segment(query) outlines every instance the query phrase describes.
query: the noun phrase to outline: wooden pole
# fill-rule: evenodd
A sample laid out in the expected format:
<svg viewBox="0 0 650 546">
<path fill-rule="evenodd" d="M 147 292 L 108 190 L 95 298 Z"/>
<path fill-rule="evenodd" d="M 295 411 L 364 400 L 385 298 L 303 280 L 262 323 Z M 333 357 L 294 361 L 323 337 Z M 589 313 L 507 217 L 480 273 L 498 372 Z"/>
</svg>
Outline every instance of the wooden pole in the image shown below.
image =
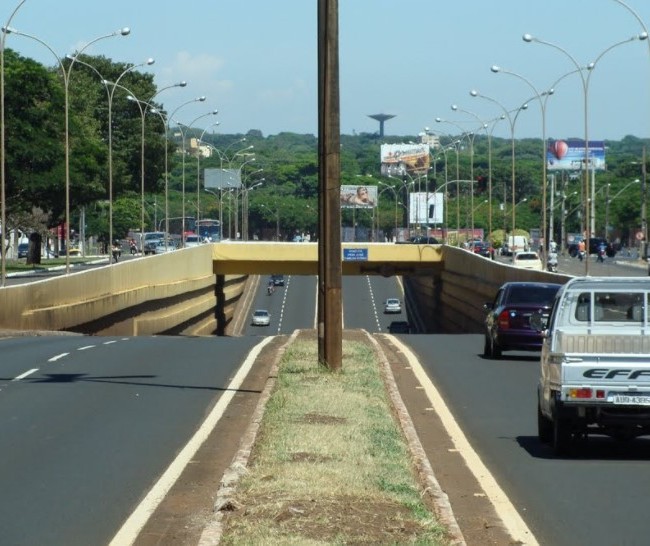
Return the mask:
<svg viewBox="0 0 650 546">
<path fill-rule="evenodd" d="M 342 366 L 342 283 L 340 213 L 340 119 L 338 41 L 338 0 L 318 0 L 318 98 L 319 120 L 319 217 L 318 344 L 319 362 L 333 371 L 339 371 Z"/>
</svg>

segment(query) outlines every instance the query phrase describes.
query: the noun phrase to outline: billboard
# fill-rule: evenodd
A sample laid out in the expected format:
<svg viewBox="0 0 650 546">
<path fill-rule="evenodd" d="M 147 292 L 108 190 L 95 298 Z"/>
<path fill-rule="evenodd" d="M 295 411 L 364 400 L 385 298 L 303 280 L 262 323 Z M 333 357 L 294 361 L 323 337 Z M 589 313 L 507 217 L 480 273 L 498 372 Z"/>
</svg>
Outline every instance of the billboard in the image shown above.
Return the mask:
<svg viewBox="0 0 650 546">
<path fill-rule="evenodd" d="M 207 168 L 204 171 L 204 182 L 205 188 L 222 190 L 241 187 L 241 174 L 239 169 L 229 169 Z"/>
<path fill-rule="evenodd" d="M 409 194 L 409 223 L 422 225 L 439 224 L 443 224 L 444 210 L 444 193 L 439 193 L 413 192 Z"/>
<path fill-rule="evenodd" d="M 406 174 L 424 174 L 428 172 L 429 168 L 429 147 L 425 144 L 382 144 L 380 149 L 381 169 L 382 176 L 402 176 Z"/>
<path fill-rule="evenodd" d="M 377 204 L 377 186 L 357 185 L 340 185 L 340 200 L 341 208 L 376 208 Z"/>
<path fill-rule="evenodd" d="M 606 170 L 605 157 L 605 146 L 603 141 L 588 141 L 588 154 L 585 158 L 586 149 L 584 140 L 580 139 L 567 139 L 565 140 L 557 140 L 549 142 L 546 152 L 547 170 L 583 170 L 586 159 L 588 163 L 587 169 L 592 170 Z"/>
</svg>

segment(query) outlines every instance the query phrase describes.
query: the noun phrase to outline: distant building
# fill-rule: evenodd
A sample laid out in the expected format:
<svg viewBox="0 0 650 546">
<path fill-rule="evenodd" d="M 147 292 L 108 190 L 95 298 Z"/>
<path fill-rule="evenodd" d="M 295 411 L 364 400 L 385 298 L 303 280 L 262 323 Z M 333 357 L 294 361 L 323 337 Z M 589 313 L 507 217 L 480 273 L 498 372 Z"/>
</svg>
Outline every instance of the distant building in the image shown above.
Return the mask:
<svg viewBox="0 0 650 546">
<path fill-rule="evenodd" d="M 426 144 L 431 149 L 435 149 L 440 147 L 440 141 L 438 135 L 433 134 L 429 133 L 421 133 L 420 135 L 422 144 Z"/>
</svg>

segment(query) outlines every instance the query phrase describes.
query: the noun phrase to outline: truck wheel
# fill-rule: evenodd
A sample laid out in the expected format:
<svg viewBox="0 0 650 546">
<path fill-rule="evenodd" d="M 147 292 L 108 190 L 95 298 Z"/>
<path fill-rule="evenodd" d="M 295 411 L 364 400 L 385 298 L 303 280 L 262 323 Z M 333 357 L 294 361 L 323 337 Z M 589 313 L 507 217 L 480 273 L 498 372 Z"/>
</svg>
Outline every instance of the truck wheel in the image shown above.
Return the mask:
<svg viewBox="0 0 650 546">
<path fill-rule="evenodd" d="M 571 431 L 569 423 L 565 420 L 560 419 L 556 416 L 553 421 L 552 442 L 553 450 L 556 456 L 564 455 L 568 452 L 571 439 Z"/>
<path fill-rule="evenodd" d="M 538 437 L 541 443 L 550 444 L 553 439 L 553 424 L 550 419 L 546 418 L 543 414 L 540 407 L 538 402 L 537 414 L 538 432 Z"/>
</svg>

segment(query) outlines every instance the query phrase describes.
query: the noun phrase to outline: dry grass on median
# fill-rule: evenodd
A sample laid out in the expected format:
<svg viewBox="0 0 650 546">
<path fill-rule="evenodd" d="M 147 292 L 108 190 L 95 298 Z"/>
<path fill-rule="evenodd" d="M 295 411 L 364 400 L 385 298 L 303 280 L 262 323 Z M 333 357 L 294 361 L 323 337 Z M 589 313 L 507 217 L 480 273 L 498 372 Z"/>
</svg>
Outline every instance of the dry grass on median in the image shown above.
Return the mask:
<svg viewBox="0 0 650 546">
<path fill-rule="evenodd" d="M 423 500 L 411 463 L 405 441 L 392 415 L 376 357 L 370 345 L 362 342 L 345 341 L 342 373 L 332 373 L 317 366 L 317 342 L 298 339 L 287 348 L 280 365 L 276 387 L 267 406 L 259 435 L 253 451 L 248 471 L 237 487 L 233 504 L 239 508 L 224 517 L 221 545 L 283 545 L 417 544 L 421 545 L 446 544 L 445 532 Z"/>
</svg>

